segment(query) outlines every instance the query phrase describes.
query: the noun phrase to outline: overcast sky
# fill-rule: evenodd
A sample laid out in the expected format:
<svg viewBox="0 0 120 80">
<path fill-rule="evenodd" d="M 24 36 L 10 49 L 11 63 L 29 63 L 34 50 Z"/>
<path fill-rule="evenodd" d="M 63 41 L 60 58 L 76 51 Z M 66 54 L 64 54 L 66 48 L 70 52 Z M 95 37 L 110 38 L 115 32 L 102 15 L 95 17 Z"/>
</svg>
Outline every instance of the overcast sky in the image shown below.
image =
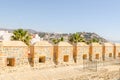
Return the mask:
<svg viewBox="0 0 120 80">
<path fill-rule="evenodd" d="M 94 32 L 105 38 L 112 40 L 120 40 L 120 0 L 0 0 L 0 27 L 3 28 L 26 28 L 33 29 L 38 31 L 53 32 L 63 32 L 67 33 L 72 32 L 82 32 L 80 31 L 89 32 Z"/>
</svg>

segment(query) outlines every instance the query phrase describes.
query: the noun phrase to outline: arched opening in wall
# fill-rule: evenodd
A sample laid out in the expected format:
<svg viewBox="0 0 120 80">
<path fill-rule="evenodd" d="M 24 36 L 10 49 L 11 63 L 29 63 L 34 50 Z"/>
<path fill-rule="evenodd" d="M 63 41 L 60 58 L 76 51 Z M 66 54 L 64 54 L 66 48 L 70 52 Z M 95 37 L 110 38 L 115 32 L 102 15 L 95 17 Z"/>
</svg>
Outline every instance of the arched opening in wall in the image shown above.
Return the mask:
<svg viewBox="0 0 120 80">
<path fill-rule="evenodd" d="M 7 58 L 7 66 L 15 66 L 15 58 Z"/>
<path fill-rule="evenodd" d="M 99 59 L 99 54 L 96 54 L 95 57 L 95 59 Z"/>
<path fill-rule="evenodd" d="M 83 54 L 83 60 L 86 60 L 87 58 L 87 54 Z"/>
<path fill-rule="evenodd" d="M 112 53 L 109 53 L 109 57 L 111 58 L 112 57 Z"/>
<path fill-rule="evenodd" d="M 64 59 L 63 57 L 64 62 L 68 62 L 69 60 L 69 56 L 68 55 L 64 55 Z"/>
<path fill-rule="evenodd" d="M 39 59 L 39 63 L 45 63 L 46 57 L 44 56 L 40 56 Z"/>
</svg>

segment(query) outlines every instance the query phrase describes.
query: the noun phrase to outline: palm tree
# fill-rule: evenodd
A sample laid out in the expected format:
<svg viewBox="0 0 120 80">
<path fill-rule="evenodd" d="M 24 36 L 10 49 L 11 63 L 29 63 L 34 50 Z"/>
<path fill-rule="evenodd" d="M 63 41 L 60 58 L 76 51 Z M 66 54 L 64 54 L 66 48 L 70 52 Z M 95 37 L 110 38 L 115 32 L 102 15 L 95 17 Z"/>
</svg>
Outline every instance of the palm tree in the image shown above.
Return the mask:
<svg viewBox="0 0 120 80">
<path fill-rule="evenodd" d="M 55 38 L 51 41 L 55 44 L 56 44 L 60 42 L 60 41 L 64 41 L 64 38 L 62 36 L 59 40 L 57 37 L 57 39 Z"/>
<path fill-rule="evenodd" d="M 64 41 L 64 38 L 62 37 L 61 36 L 60 41 Z"/>
<path fill-rule="evenodd" d="M 17 40 L 22 41 L 28 45 L 30 44 L 30 42 L 31 38 L 29 33 L 28 32 L 28 31 L 22 29 L 18 29 L 13 31 L 13 37 L 12 35 L 11 40 Z"/>
<path fill-rule="evenodd" d="M 59 43 L 59 39 L 54 39 L 51 41 L 55 44 Z"/>
<path fill-rule="evenodd" d="M 69 41 L 72 43 L 83 42 L 85 42 L 84 38 L 82 37 L 81 36 L 79 33 L 75 33 L 73 34 L 69 37 Z"/>
<path fill-rule="evenodd" d="M 95 42 L 98 43 L 100 42 L 99 38 L 93 38 L 89 40 L 85 43 L 90 44 Z"/>
<path fill-rule="evenodd" d="M 94 38 L 90 41 L 95 42 L 97 42 L 98 44 L 99 40 L 98 38 Z"/>
</svg>

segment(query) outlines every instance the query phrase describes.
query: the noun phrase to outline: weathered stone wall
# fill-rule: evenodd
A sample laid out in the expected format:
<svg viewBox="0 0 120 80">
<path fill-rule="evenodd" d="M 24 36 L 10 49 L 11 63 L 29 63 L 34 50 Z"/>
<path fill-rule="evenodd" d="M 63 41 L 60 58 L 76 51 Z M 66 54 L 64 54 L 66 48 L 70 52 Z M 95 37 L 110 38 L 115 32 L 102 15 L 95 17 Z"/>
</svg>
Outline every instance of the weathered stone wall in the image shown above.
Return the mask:
<svg viewBox="0 0 120 80">
<path fill-rule="evenodd" d="M 2 52 L 3 48 L 2 42 L 0 42 L 0 56 L 3 56 Z"/>
<path fill-rule="evenodd" d="M 3 67 L 7 65 L 6 63 L 7 61 L 6 60 L 6 56 L 0 56 L 0 66 L 4 66 Z"/>
<path fill-rule="evenodd" d="M 120 59 L 120 45 L 114 45 L 114 58 L 116 59 Z"/>
<path fill-rule="evenodd" d="M 74 60 L 73 59 L 73 47 L 71 46 L 55 46 L 54 52 L 54 56 L 56 61 L 56 64 L 67 64 L 65 63 L 70 64 L 68 63 L 72 64 L 71 63 L 73 64 Z M 66 55 L 66 59 L 64 59 L 65 57 Z M 67 61 L 64 61 L 65 60 Z"/>
<path fill-rule="evenodd" d="M 4 47 L 3 45 L 3 51 L 2 51 L 5 56 L 9 57 L 22 58 L 27 58 L 28 57 L 27 52 L 28 54 L 28 48 L 26 47 L 12 47 L 6 46 Z"/>
<path fill-rule="evenodd" d="M 73 62 L 73 47 L 69 46 L 59 46 L 58 49 L 58 53 L 59 57 L 58 61 L 61 63 L 65 62 L 64 61 L 64 59 L 63 59 L 65 55 L 68 55 L 68 61 L 69 63 Z"/>
<path fill-rule="evenodd" d="M 105 46 L 105 51 L 104 56 L 105 60 L 115 59 L 114 58 L 114 46 L 106 46 L 105 44 L 104 48 Z"/>
<path fill-rule="evenodd" d="M 97 59 L 101 61 L 102 59 L 102 46 L 96 46 L 94 47 L 93 48 L 93 59 L 96 59 L 97 54 L 99 54 L 99 59 Z"/>
<path fill-rule="evenodd" d="M 97 43 L 98 44 L 94 43 L 96 44 L 92 43 L 92 45 L 90 45 L 90 60 L 95 60 L 102 61 L 102 54 L 103 50 L 102 45 L 101 45 Z"/>
<path fill-rule="evenodd" d="M 18 66 L 21 62 L 24 66 L 24 60 L 28 62 L 29 62 L 28 59 L 28 47 L 27 46 L 25 47 L 20 46 L 20 47 L 15 46 L 17 47 L 13 46 L 15 47 L 11 46 L 3 46 L 3 49 L 2 54 L 6 57 L 3 57 L 7 59 L 8 58 L 14 58 L 15 60 L 15 65 Z M 7 61 L 6 59 L 6 63 L 7 65 Z"/>
<path fill-rule="evenodd" d="M 7 59 L 5 58 L 15 58 L 15 64 L 18 65 L 18 63 L 26 61 L 28 61 L 28 57 L 29 59 L 30 57 L 35 64 L 37 61 L 38 65 L 40 62 L 42 65 L 45 64 L 50 65 L 54 63 L 61 64 L 74 64 L 74 61 L 79 64 L 83 64 L 83 57 L 87 56 L 86 57 L 85 60 L 99 60 L 97 61 L 107 60 L 109 61 L 110 59 L 114 59 L 114 57 L 119 57 L 120 55 L 120 46 L 116 45 L 113 46 L 113 45 L 109 43 L 101 45 L 97 43 L 93 43 L 90 45 L 73 45 L 73 46 L 70 44 L 66 42 L 54 46 L 47 42 L 45 42 L 45 46 L 43 42 L 41 46 L 40 42 L 37 46 L 32 45 L 29 49 L 27 46 L 2 46 L 4 45 L 0 44 L 0 56 L 6 56 L 3 58 Z M 45 62 L 41 62 L 40 57 L 45 57 Z M 6 61 L 4 59 L 2 60 L 1 58 L 1 62 L 2 62 Z M 4 64 L 5 63 L 0 63 L 0 64 Z M 28 54 L 29 53 L 31 54 Z"/>
<path fill-rule="evenodd" d="M 38 58 L 38 61 L 40 57 L 44 56 L 45 58 L 45 63 L 49 64 L 47 63 L 51 64 L 53 61 L 53 46 L 35 46 L 34 49 L 34 58 Z"/>
<path fill-rule="evenodd" d="M 53 55 L 54 57 L 53 52 L 53 48 L 54 50 L 53 45 L 46 41 L 38 41 L 40 42 L 36 42 L 33 46 L 32 44 L 30 48 L 30 53 L 32 58 L 32 62 L 33 66 L 43 65 L 47 66 L 45 65 L 53 65 Z"/>
<path fill-rule="evenodd" d="M 86 59 L 84 59 L 85 60 L 89 60 L 89 46 L 76 46 L 77 50 L 76 48 L 76 63 L 80 64 L 84 64 L 83 63 L 83 57 L 87 56 L 86 57 Z"/>
</svg>

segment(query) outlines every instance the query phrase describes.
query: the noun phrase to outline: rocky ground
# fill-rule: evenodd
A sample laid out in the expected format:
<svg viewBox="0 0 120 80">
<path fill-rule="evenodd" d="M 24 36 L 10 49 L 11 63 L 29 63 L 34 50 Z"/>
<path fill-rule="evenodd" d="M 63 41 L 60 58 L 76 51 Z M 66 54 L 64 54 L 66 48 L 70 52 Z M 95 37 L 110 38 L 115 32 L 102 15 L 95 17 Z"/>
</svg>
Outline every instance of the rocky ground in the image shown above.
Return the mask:
<svg viewBox="0 0 120 80">
<path fill-rule="evenodd" d="M 70 66 L 59 66 L 48 68 L 32 68 L 28 67 L 20 68 L 16 71 L 14 71 L 14 69 L 7 71 L 6 73 L 4 72 L 0 74 L 0 80 L 119 80 L 120 74 L 120 70 L 119 72 L 120 65 L 113 65 L 105 66 L 101 66 L 96 69 L 92 68 L 94 69 L 83 69 L 82 66 L 78 65 L 74 65 Z"/>
</svg>

